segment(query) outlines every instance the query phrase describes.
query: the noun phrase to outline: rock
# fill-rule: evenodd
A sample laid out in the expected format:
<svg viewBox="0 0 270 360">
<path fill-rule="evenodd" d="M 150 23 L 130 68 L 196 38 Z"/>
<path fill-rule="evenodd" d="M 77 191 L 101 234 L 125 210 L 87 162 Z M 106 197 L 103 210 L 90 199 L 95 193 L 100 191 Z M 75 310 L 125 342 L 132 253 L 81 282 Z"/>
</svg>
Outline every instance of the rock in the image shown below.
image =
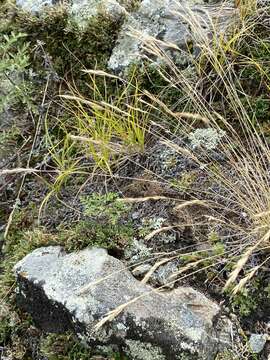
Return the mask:
<svg viewBox="0 0 270 360">
<path fill-rule="evenodd" d="M 122 16 L 128 14 L 124 6 L 119 4 L 119 2 L 115 0 L 74 0 L 69 10 L 70 15 L 72 19 L 76 22 L 78 26 L 82 29 L 85 27 L 91 18 L 91 17 L 96 16 L 99 14 L 103 14 L 115 20 L 119 20 Z"/>
<path fill-rule="evenodd" d="M 34 15 L 38 14 L 39 13 L 46 8 L 51 7 L 56 3 L 52 0 L 16 0 L 16 5 L 21 8 L 25 11 L 32 13 Z"/>
<path fill-rule="evenodd" d="M 171 261 L 173 262 L 169 262 L 164 265 L 162 265 L 156 270 L 152 276 L 151 280 L 155 282 L 160 286 L 164 286 L 165 285 L 171 281 L 170 276 L 175 273 L 179 270 L 178 265 L 177 267 L 176 261 Z M 174 283 L 167 285 L 172 288 L 173 288 L 175 284 Z"/>
<path fill-rule="evenodd" d="M 252 352 L 257 354 L 262 352 L 265 346 L 266 342 L 268 338 L 267 334 L 251 334 L 249 341 L 249 345 Z"/>
<path fill-rule="evenodd" d="M 132 274 L 136 277 L 143 276 L 153 267 L 149 264 L 142 264 L 136 267 L 136 268 L 132 270 Z"/>
<path fill-rule="evenodd" d="M 87 344 L 92 347 L 98 346 L 117 345 L 122 349 L 133 359 L 143 360 L 152 359 L 182 359 L 183 354 L 188 355 L 187 359 L 213 359 L 218 350 L 230 347 L 230 339 L 231 325 L 230 321 L 220 315 L 220 310 L 219 306 L 197 291 L 189 287 L 182 287 L 169 292 L 158 292 L 136 280 L 122 262 L 107 254 L 106 250 L 99 248 L 86 249 L 79 252 L 68 254 L 60 247 L 44 247 L 34 251 L 21 260 L 14 268 L 17 281 L 17 302 L 20 307 L 31 314 L 36 325 L 48 332 L 63 332 L 67 330 L 72 330 Z M 109 313 L 128 301 L 129 305 L 122 307 L 122 311 L 111 321 L 106 322 L 99 329 L 95 328 L 96 324 Z"/>
<path fill-rule="evenodd" d="M 73 0 L 72 2 L 68 1 L 65 5 L 73 21 L 82 29 L 86 26 L 90 18 L 99 14 L 103 14 L 110 17 L 115 20 L 120 19 L 123 15 L 127 14 L 126 7 L 130 6 L 130 5 L 133 0 L 126 0 L 120 4 L 117 0 Z M 16 3 L 22 9 L 31 13 L 34 15 L 38 15 L 48 7 L 57 6 L 61 2 L 58 0 L 17 0 Z"/>
<path fill-rule="evenodd" d="M 146 44 L 149 37 L 155 38 L 170 57 L 172 57 L 177 64 L 182 65 L 186 64 L 190 58 L 189 53 L 193 51 L 193 55 L 198 54 L 198 43 L 204 38 L 211 37 L 213 23 L 217 27 L 214 31 L 225 29 L 228 23 L 232 21 L 233 15 L 236 11 L 232 6 L 221 6 L 220 2 L 212 5 L 208 5 L 198 0 L 197 3 L 192 0 L 143 0 L 138 10 L 128 17 L 125 22 L 120 33 L 117 44 L 109 61 L 109 68 L 117 72 L 121 72 L 130 65 L 139 61 L 147 56 L 146 52 L 143 49 L 143 45 Z M 175 44 L 178 47 L 166 45 L 165 44 Z M 193 26 L 188 22 L 193 19 Z M 187 44 L 193 45 L 187 49 Z"/>
</svg>

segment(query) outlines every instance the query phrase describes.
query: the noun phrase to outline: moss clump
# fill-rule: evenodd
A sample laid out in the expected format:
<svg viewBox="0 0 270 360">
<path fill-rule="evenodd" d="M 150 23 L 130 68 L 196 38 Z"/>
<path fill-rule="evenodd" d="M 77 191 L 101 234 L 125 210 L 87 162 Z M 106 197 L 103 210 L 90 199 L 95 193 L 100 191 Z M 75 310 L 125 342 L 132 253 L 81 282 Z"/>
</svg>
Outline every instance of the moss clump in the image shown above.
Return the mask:
<svg viewBox="0 0 270 360">
<path fill-rule="evenodd" d="M 185 171 L 184 173 L 183 171 L 180 178 L 173 179 L 171 182 L 171 186 L 175 188 L 181 193 L 186 192 L 191 190 L 197 179 L 197 173 L 193 171 Z"/>
<path fill-rule="evenodd" d="M 121 19 L 116 20 L 107 16 L 100 14 L 91 18 L 87 26 L 82 30 L 73 22 L 70 19 L 66 8 L 62 6 L 54 7 L 43 12 L 40 16 L 30 16 L 29 13 L 18 11 L 12 21 L 12 28 L 20 32 L 22 31 L 27 34 L 27 38 L 34 50 L 31 64 L 36 63 L 35 59 L 37 51 L 41 51 L 48 55 L 48 59 L 59 76 L 64 76 L 71 72 L 74 77 L 81 77 L 81 68 L 92 68 L 96 66 L 100 68 L 105 66 L 113 47 L 122 23 Z M 42 65 L 48 66 L 48 61 Z"/>
<path fill-rule="evenodd" d="M 92 350 L 86 347 L 79 343 L 78 339 L 71 333 L 67 332 L 67 333 L 61 335 L 55 334 L 51 334 L 43 336 L 40 343 L 40 354 L 45 355 L 48 360 L 88 360 L 97 358 L 95 357 L 90 357 L 94 355 Z M 108 352 L 107 356 L 112 360 L 129 360 L 119 353 L 112 353 L 108 347 Z"/>
<path fill-rule="evenodd" d="M 127 246 L 130 242 L 133 236 L 133 230 L 131 224 L 110 224 L 98 223 L 94 221 L 90 220 L 84 220 L 86 221 L 81 221 L 77 224 L 61 230 L 61 225 L 58 229 L 57 235 L 51 235 L 56 241 L 60 245 L 61 245 L 68 251 L 80 250 L 88 246 L 96 246 L 115 250 L 123 248 Z M 41 231 L 40 236 L 45 236 Z"/>
<path fill-rule="evenodd" d="M 50 334 L 46 336 L 41 339 L 40 350 L 41 354 L 46 356 L 48 360 L 74 360 L 78 359 L 83 360 L 87 360 L 91 358 L 91 353 L 89 349 L 87 349 L 78 343 L 73 334 L 67 333 L 62 335 Z"/>
</svg>

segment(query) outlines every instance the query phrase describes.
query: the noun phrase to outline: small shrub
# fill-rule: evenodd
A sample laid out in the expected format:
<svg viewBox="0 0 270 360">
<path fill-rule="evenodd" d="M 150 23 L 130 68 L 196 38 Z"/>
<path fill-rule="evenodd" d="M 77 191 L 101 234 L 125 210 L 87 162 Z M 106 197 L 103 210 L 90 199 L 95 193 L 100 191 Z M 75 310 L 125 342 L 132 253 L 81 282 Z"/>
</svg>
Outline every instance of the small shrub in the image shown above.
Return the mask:
<svg viewBox="0 0 270 360">
<path fill-rule="evenodd" d="M 30 82 L 25 79 L 26 72 L 30 64 L 29 49 L 29 43 L 25 41 L 26 34 L 12 32 L 8 35 L 3 33 L 0 43 L 0 77 L 1 85 L 0 89 L 1 93 L 0 102 L 0 113 L 2 112 L 7 108 L 19 102 L 28 106 L 32 107 L 31 99 L 32 87 Z"/>
<path fill-rule="evenodd" d="M 84 207 L 84 211 L 85 215 L 99 219 L 104 219 L 105 221 L 114 225 L 121 219 L 122 215 L 126 213 L 130 209 L 127 205 L 120 201 L 118 195 L 114 193 L 109 192 L 108 194 L 102 195 L 95 193 L 90 196 L 82 198 L 81 200 Z"/>
</svg>

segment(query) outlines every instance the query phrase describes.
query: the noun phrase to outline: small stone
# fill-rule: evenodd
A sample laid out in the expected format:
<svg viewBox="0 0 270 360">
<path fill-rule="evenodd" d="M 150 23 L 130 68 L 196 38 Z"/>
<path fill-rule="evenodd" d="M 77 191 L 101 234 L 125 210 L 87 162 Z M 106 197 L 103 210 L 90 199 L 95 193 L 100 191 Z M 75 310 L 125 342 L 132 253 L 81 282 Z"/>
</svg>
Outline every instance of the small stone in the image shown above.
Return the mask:
<svg viewBox="0 0 270 360">
<path fill-rule="evenodd" d="M 251 334 L 249 341 L 249 344 L 251 349 L 253 353 L 260 353 L 264 349 L 266 342 L 268 338 L 267 334 Z"/>
<path fill-rule="evenodd" d="M 124 5 L 128 5 L 131 0 L 126 0 L 122 6 L 117 0 L 74 0 L 65 4 L 69 15 L 72 20 L 77 23 L 78 27 L 82 30 L 86 27 L 92 17 L 103 14 L 107 17 L 117 20 L 127 13 L 126 9 Z M 25 11 L 27 11 L 34 15 L 39 15 L 47 8 L 55 7 L 61 3 L 59 0 L 16 0 L 17 6 L 21 8 Z"/>
<path fill-rule="evenodd" d="M 159 285 L 163 286 L 167 284 L 168 284 L 168 287 L 172 288 L 174 287 L 174 283 L 172 283 L 172 280 L 174 279 L 170 279 L 170 276 L 178 270 L 178 268 L 175 262 L 170 262 L 166 264 L 161 266 L 156 270 L 152 276 L 152 280 L 154 280 Z"/>
<path fill-rule="evenodd" d="M 46 8 L 51 7 L 56 4 L 52 1 L 54 0 L 17 0 L 16 3 L 17 6 L 21 8 L 25 11 L 27 11 L 35 15 L 39 13 Z"/>
<path fill-rule="evenodd" d="M 120 5 L 118 1 L 114 0 L 74 0 L 71 5 L 69 11 L 71 17 L 77 24 L 82 31 L 86 27 L 90 20 L 93 16 L 97 16 L 99 14 L 103 14 L 110 18 L 115 20 L 119 20 L 123 15 L 128 14 L 124 6 Z"/>
<path fill-rule="evenodd" d="M 132 270 L 132 274 L 135 276 L 140 276 L 144 275 L 150 270 L 152 266 L 149 264 L 143 264 L 136 267 L 136 268 Z"/>
</svg>

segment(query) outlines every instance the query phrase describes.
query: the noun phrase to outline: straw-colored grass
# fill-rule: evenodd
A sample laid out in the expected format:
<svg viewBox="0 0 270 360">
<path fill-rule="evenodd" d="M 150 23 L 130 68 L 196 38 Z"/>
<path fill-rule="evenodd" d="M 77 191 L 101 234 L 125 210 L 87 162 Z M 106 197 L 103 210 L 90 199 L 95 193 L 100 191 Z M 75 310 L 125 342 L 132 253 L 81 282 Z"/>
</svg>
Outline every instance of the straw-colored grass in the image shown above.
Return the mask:
<svg viewBox="0 0 270 360">
<path fill-rule="evenodd" d="M 255 14 L 255 4 L 251 4 L 244 17 L 243 12 L 237 26 L 225 34 L 217 32 L 213 23 L 213 38 L 211 43 L 207 37 L 203 37 L 203 29 L 196 28 L 194 41 L 199 44 L 201 51 L 201 56 L 192 62 L 191 66 L 203 85 L 207 85 L 207 96 L 199 90 L 200 88 L 193 80 L 186 76 L 187 72 L 179 69 L 173 60 L 154 38 L 149 37 L 145 38 L 144 49 L 167 66 L 160 68 L 160 74 L 167 83 L 172 87 L 185 94 L 189 101 L 189 108 L 193 108 L 194 114 L 193 119 L 206 119 L 202 125 L 198 125 L 198 121 L 188 121 L 187 117 L 173 111 L 158 98 L 148 94 L 151 102 L 161 109 L 172 122 L 182 123 L 182 134 L 187 135 L 197 127 L 209 127 L 226 133 L 219 145 L 219 150 L 226 160 L 226 172 L 224 168 L 219 171 L 217 166 L 208 166 L 214 161 L 210 158 L 202 161 L 194 149 L 183 149 L 170 140 L 166 140 L 168 146 L 181 154 L 187 155 L 201 167 L 205 168 L 205 173 L 224 189 L 230 199 L 231 208 L 227 209 L 224 201 L 224 211 L 231 210 L 237 214 L 237 220 L 227 220 L 228 226 L 239 230 L 242 234 L 242 243 L 238 244 L 238 251 L 236 251 L 235 265 L 225 285 L 225 290 L 234 286 L 234 293 L 242 289 L 270 259 L 269 255 L 270 243 L 269 237 L 270 233 L 270 192 L 269 181 L 270 149 L 260 125 L 252 108 L 250 97 L 246 94 L 239 77 L 236 67 L 252 64 L 265 83 L 267 90 L 270 85 L 267 68 L 268 64 L 260 63 L 247 55 L 242 55 L 240 50 L 249 40 L 262 42 L 264 40 L 256 38 L 256 27 L 262 23 L 265 15 L 263 8 Z M 253 268 L 250 262 L 251 258 L 257 254 L 261 259 L 261 263 Z M 184 19 L 189 22 L 191 29 L 198 25 L 198 21 L 193 17 Z M 223 108 L 218 112 L 215 105 L 215 98 L 223 104 Z M 205 201 L 212 201 L 214 194 L 204 193 Z M 236 285 L 240 272 L 245 268 L 247 272 Z M 252 9 L 254 17 L 248 17 Z M 222 206 L 222 195 L 220 197 L 220 206 Z M 241 2 L 242 12 L 245 4 Z M 224 221 L 222 214 L 220 220 Z"/>
</svg>

